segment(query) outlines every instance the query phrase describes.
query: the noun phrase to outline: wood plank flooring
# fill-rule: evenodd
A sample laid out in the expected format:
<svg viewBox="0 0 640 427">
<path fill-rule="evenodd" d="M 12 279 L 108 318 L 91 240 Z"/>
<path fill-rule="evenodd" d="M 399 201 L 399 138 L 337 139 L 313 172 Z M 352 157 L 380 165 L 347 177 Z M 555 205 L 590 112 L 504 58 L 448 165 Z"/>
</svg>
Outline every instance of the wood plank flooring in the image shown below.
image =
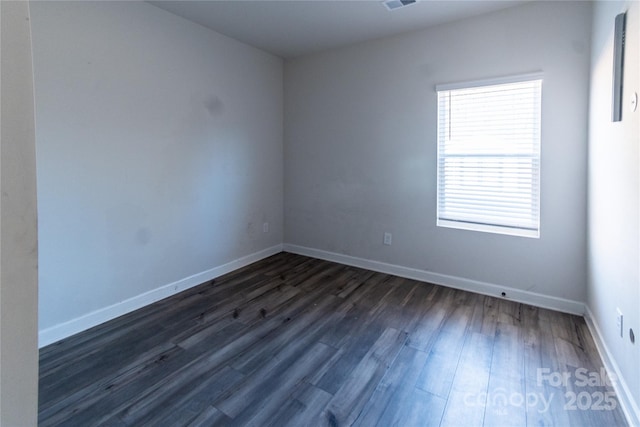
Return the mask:
<svg viewBox="0 0 640 427">
<path fill-rule="evenodd" d="M 613 390 L 597 378 L 603 366 L 583 318 L 507 301 L 287 253 L 281 253 L 41 349 L 40 356 L 39 424 L 43 426 L 359 426 L 622 426 L 626 423 Z"/>
</svg>

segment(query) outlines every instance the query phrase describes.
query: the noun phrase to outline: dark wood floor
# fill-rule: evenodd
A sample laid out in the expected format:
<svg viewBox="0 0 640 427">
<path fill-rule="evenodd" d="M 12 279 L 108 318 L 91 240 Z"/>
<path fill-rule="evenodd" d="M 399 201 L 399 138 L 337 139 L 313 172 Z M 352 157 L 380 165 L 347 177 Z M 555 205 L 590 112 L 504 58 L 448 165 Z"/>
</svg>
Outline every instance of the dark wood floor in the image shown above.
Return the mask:
<svg viewBox="0 0 640 427">
<path fill-rule="evenodd" d="M 41 349 L 40 358 L 39 425 L 90 426 L 96 425 L 187 426 L 243 425 L 260 426 L 497 426 L 502 425 L 525 426 L 603 426 L 626 425 L 613 390 L 595 381 L 602 364 L 583 318 L 498 299 L 286 253 L 282 253 Z"/>
</svg>

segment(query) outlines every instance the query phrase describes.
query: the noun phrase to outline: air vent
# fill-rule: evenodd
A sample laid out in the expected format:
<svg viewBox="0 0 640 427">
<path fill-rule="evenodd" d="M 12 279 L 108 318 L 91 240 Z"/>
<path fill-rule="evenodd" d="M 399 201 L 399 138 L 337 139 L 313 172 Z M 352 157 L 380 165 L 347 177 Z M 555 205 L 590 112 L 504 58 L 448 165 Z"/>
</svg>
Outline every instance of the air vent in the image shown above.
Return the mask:
<svg viewBox="0 0 640 427">
<path fill-rule="evenodd" d="M 416 0 L 387 0 L 383 1 L 383 3 L 387 8 L 389 10 L 396 10 L 409 5 L 414 4 L 418 1 Z"/>
</svg>

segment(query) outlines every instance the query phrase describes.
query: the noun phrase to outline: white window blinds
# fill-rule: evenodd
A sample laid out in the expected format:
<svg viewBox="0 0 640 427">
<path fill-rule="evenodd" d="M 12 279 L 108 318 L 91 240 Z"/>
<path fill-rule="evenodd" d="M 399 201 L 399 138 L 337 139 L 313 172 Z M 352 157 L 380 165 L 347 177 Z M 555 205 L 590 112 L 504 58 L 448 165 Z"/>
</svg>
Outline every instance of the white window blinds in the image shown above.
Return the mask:
<svg viewBox="0 0 640 427">
<path fill-rule="evenodd" d="M 485 83 L 437 87 L 438 95 L 438 164 L 437 225 L 442 226 L 469 229 L 532 237 L 539 237 L 540 143 L 541 113 L 541 79 L 539 75 Z"/>
</svg>

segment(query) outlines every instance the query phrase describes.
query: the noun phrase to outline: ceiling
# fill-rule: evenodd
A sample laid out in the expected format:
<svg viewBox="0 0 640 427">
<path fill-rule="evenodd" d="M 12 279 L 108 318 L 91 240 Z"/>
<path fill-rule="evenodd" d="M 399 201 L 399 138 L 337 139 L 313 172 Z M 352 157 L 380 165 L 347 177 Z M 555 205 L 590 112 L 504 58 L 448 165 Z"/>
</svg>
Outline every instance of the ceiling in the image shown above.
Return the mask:
<svg viewBox="0 0 640 427">
<path fill-rule="evenodd" d="M 180 0 L 176 1 L 149 1 L 151 4 L 238 40 L 284 58 L 290 58 L 363 41 L 394 35 L 501 9 L 520 4 L 523 0 L 501 0 L 495 1 L 475 0 L 465 1 L 451 0 L 447 1 L 425 0 L 390 12 L 380 0 L 352 0 L 346 1 L 310 0 L 284 1 L 266 0 L 252 1 L 238 0 L 216 1 L 200 1 Z"/>
</svg>

